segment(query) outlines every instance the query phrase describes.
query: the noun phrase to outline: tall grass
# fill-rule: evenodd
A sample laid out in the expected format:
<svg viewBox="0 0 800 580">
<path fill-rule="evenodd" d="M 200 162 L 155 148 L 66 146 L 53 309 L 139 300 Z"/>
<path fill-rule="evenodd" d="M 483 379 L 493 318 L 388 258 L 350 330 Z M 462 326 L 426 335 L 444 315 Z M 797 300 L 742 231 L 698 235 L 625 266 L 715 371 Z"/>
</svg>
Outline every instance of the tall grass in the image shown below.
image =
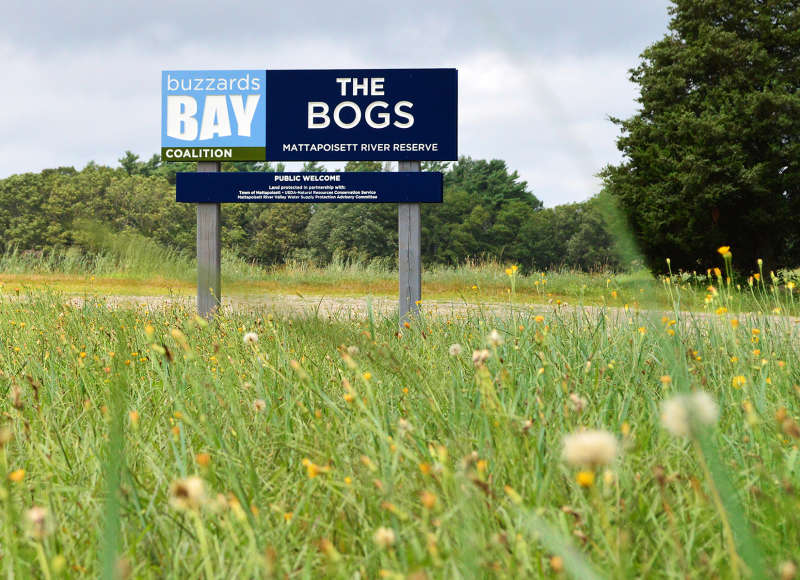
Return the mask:
<svg viewBox="0 0 800 580">
<path fill-rule="evenodd" d="M 398 331 L 396 317 L 325 318 L 312 314 L 283 316 L 264 311 L 224 311 L 210 324 L 180 304 L 156 309 L 110 309 L 100 300 L 74 307 L 60 294 L 36 293 L 23 300 L 0 294 L 0 385 L 7 395 L 0 402 L 0 489 L 4 570 L 10 576 L 95 576 L 125 569 L 134 577 L 496 577 L 559 577 L 564 571 L 576 577 L 745 577 L 775 574 L 797 556 L 800 416 L 798 333 L 789 319 L 770 314 L 667 315 L 620 309 L 575 309 L 554 303 L 546 312 L 513 308 L 497 315 L 425 316 Z M 694 438 L 674 437 L 661 426 L 662 402 L 680 393 L 706 391 L 720 408 L 719 418 Z M 606 466 L 572 467 L 561 458 L 563 437 L 585 428 L 608 430 L 619 441 L 619 456 Z M 737 299 L 716 295 L 710 308 Z"/>
<path fill-rule="evenodd" d="M 150 239 L 136 234 L 116 234 L 111 242 L 101 248 L 91 251 L 77 247 L 57 248 L 40 251 L 21 251 L 16 248 L 11 248 L 0 254 L 0 273 L 23 275 L 58 274 L 103 277 L 113 279 L 166 279 L 191 281 L 196 278 L 196 259 L 187 253 L 162 246 Z M 222 255 L 222 270 L 225 277 L 231 281 L 256 280 L 264 275 L 265 270 L 240 258 L 230 251 L 224 251 Z"/>
</svg>

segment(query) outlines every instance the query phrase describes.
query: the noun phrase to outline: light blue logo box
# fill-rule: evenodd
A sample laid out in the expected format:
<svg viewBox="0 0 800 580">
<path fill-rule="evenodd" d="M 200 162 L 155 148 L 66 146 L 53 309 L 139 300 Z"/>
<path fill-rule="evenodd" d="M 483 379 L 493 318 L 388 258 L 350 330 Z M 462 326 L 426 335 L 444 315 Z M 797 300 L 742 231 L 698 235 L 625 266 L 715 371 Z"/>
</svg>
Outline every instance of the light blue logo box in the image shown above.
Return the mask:
<svg viewBox="0 0 800 580">
<path fill-rule="evenodd" d="M 266 70 L 207 70 L 203 71 L 162 71 L 162 148 L 173 147 L 266 147 Z"/>
</svg>

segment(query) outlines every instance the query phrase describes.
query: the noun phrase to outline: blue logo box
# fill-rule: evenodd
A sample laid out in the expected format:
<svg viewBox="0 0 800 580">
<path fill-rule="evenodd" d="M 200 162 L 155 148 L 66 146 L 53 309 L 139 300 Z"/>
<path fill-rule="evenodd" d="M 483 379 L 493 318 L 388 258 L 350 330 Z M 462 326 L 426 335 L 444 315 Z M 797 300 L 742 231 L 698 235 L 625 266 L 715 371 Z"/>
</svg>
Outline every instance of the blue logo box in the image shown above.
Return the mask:
<svg viewBox="0 0 800 580">
<path fill-rule="evenodd" d="M 220 172 L 216 173 L 178 173 L 176 177 L 176 201 L 188 203 L 328 203 L 441 203 L 443 199 L 443 180 L 441 172 L 271 172 L 267 173 L 247 172 Z"/>
<path fill-rule="evenodd" d="M 265 146 L 266 120 L 266 70 L 210 70 L 206 71 L 162 71 L 162 148 L 260 148 L 262 153 Z"/>
</svg>

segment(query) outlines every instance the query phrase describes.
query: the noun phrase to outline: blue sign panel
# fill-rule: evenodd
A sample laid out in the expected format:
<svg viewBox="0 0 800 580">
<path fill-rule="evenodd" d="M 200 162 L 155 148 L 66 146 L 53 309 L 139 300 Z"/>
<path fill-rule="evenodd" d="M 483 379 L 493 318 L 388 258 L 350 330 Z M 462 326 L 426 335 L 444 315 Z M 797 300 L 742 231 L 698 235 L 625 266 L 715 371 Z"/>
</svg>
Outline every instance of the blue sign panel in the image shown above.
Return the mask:
<svg viewBox="0 0 800 580">
<path fill-rule="evenodd" d="M 267 156 L 269 160 L 292 161 L 322 160 L 331 161 L 364 160 L 457 160 L 457 71 L 453 69 L 357 69 L 353 70 L 288 70 L 267 72 Z"/>
<path fill-rule="evenodd" d="M 274 172 L 265 173 L 247 172 L 220 172 L 216 173 L 178 173 L 176 177 L 176 202 L 194 203 L 261 202 L 293 203 L 298 202 L 331 203 L 349 202 L 408 203 L 442 203 L 443 189 L 442 173 L 438 172 Z"/>
<path fill-rule="evenodd" d="M 457 160 L 457 71 L 453 69 L 354 69 L 350 70 L 292 70 L 162 71 L 162 158 L 166 161 L 244 161 Z"/>
<path fill-rule="evenodd" d="M 262 70 L 222 71 L 162 71 L 162 158 L 166 161 L 195 160 L 264 160 L 266 139 L 266 71 Z"/>
</svg>

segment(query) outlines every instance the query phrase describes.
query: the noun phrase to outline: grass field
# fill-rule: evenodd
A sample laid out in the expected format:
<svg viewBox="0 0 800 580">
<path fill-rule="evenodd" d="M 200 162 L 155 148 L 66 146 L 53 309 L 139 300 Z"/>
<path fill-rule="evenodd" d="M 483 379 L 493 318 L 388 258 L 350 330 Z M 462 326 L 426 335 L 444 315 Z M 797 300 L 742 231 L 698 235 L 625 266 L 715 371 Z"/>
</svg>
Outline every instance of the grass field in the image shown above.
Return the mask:
<svg viewBox="0 0 800 580">
<path fill-rule="evenodd" d="M 224 312 L 208 324 L 183 307 L 112 309 L 91 298 L 76 309 L 60 293 L 17 290 L 7 280 L 0 296 L 0 413 L 0 500 L 3 504 L 0 568 L 9 577 L 113 576 L 186 578 L 277 577 L 417 578 L 534 577 L 774 577 L 790 573 L 798 557 L 800 367 L 795 324 L 781 314 L 794 311 L 793 288 L 738 289 L 721 284 L 711 293 L 704 317 L 678 312 L 665 317 L 634 308 L 591 312 L 554 302 L 544 315 L 516 308 L 492 317 L 424 317 L 398 332 L 396 318 L 377 316 L 336 320 L 253 311 Z M 505 295 L 519 304 L 520 277 L 493 272 Z M 657 282 L 662 301 L 677 305 L 683 294 L 679 284 Z M 755 303 L 763 314 L 736 314 Z M 612 301 L 610 284 L 600 293 Z M 581 438 L 564 439 L 587 428 Z"/>
</svg>

